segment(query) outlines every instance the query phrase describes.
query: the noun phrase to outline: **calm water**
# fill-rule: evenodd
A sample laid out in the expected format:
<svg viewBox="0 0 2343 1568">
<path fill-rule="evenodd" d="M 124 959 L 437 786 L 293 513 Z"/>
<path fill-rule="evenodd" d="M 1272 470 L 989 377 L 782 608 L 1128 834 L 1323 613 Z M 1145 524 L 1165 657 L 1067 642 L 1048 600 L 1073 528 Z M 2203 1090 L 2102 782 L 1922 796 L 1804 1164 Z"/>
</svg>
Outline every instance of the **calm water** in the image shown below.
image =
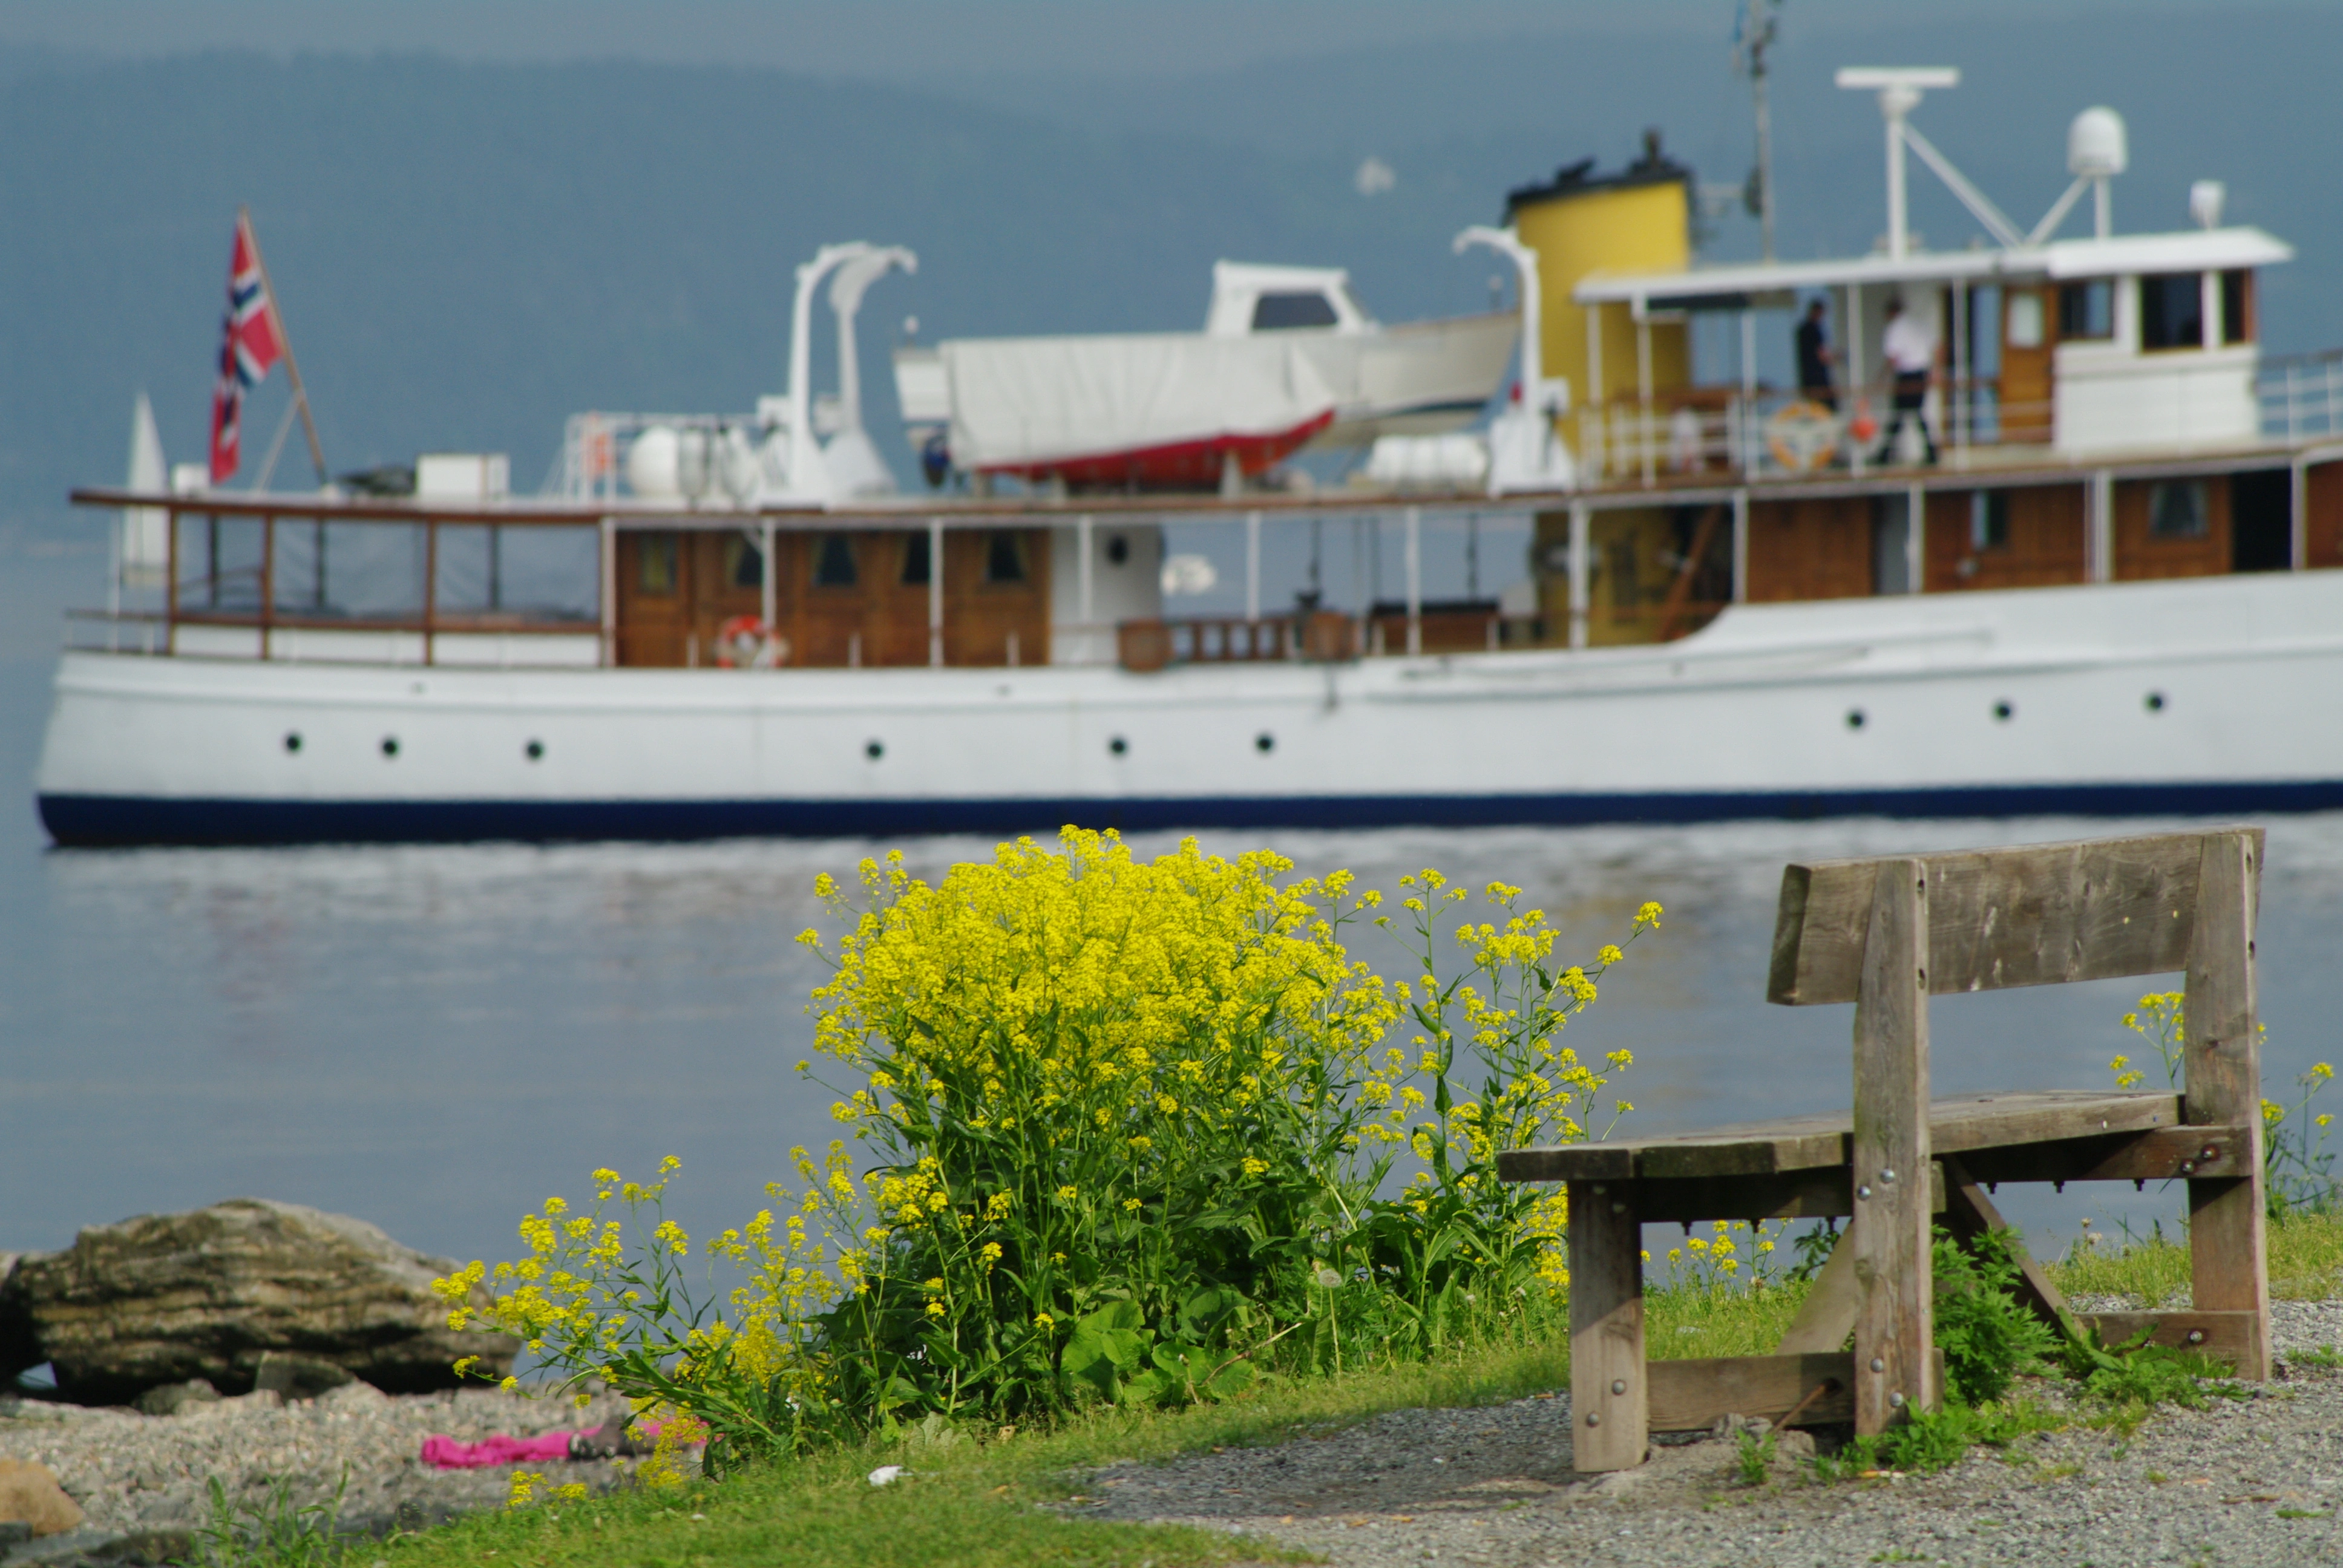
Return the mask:
<svg viewBox="0 0 2343 1568">
<path fill-rule="evenodd" d="M 50 637 L 15 614 L 0 620 L 0 760 L 13 798 L 0 818 L 0 1250 L 63 1246 L 79 1225 L 251 1193 L 362 1215 L 417 1246 L 461 1257 L 504 1255 L 518 1213 L 605 1161 L 636 1171 L 672 1151 L 686 1161 L 679 1210 L 688 1224 L 751 1212 L 791 1144 L 828 1137 L 827 1100 L 789 1071 L 810 1040 L 804 999 L 822 971 L 790 939 L 820 916 L 809 889 L 816 871 L 846 869 L 871 847 L 848 842 L 64 853 L 44 847 L 25 786 L 47 698 Z M 1638 944 L 1585 1020 L 1581 1048 L 1633 1048 L 1631 1127 L 1654 1132 L 1845 1103 L 1851 1008 L 1772 1009 L 1760 997 L 1781 866 L 1786 859 L 2087 835 L 2131 825 L 2033 819 L 2013 822 L 1761 824 L 1689 829 L 1277 834 L 1273 843 L 1311 872 L 1349 866 L 1373 886 L 1427 864 L 1476 885 L 1495 877 L 1522 884 L 1584 951 L 1616 936 L 1643 899 L 1667 905 L 1665 929 Z M 2338 1050 L 2328 983 L 2343 942 L 2343 816 L 2274 819 L 2259 944 L 2269 1091 Z M 2099 1086 L 2108 1055 L 2131 1044 L 2117 1018 L 2145 984 L 2125 981 L 1940 1000 L 1932 1013 L 1938 1091 Z M 2119 1187 L 2016 1201 L 2012 1216 L 2041 1236 L 2174 1210 L 2176 1200 Z M 63 564 L 10 561 L 5 608 L 48 598 Z M 922 873 L 990 849 L 980 840 L 920 839 L 900 846 Z M 1251 849 L 1260 836 L 1207 835 L 1208 849 Z M 1372 933 L 1362 953 L 1397 965 Z"/>
</svg>

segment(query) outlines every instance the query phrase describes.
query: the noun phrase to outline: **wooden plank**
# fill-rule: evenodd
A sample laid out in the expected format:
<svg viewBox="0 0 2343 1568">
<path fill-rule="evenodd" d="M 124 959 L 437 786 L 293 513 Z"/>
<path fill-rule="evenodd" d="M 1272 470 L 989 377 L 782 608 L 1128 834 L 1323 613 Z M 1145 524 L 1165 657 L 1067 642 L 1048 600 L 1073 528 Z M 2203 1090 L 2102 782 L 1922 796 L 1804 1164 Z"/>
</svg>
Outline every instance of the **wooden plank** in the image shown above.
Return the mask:
<svg viewBox="0 0 2343 1568">
<path fill-rule="evenodd" d="M 2015 1230 L 2002 1217 L 1983 1187 L 1960 1156 L 1947 1156 L 1940 1162 L 1945 1177 L 1946 1228 L 1964 1243 L 1987 1231 L 2006 1231 L 2009 1254 L 2020 1271 L 2016 1295 L 2069 1338 L 2080 1338 L 2066 1298 L 2032 1256 Z"/>
<path fill-rule="evenodd" d="M 1846 1232 L 1842 1232 L 1776 1350 L 1776 1356 L 1842 1352 L 1854 1327 L 1861 1301 L 1854 1267 L 1855 1252 Z M 1847 1402 L 1848 1415 L 1840 1419 L 1852 1419 L 1852 1392 Z M 1842 1365 L 1852 1367 L 1851 1361 L 1843 1360 Z"/>
<path fill-rule="evenodd" d="M 1856 1205 L 1850 1230 L 1859 1300 L 1855 1329 L 1855 1420 L 1858 1434 L 1882 1432 L 1911 1409 L 1934 1409 L 1934 1377 L 1927 1353 L 1932 1343 L 1931 1219 L 1924 1174 L 1929 1162 L 1927 990 L 1928 874 L 1922 860 L 1908 859 L 1876 861 L 1854 1030 L 1855 1102 L 1852 1149 Z"/>
<path fill-rule="evenodd" d="M 2189 1183 L 2191 1265 L 2194 1305 L 2199 1312 L 2242 1312 L 2251 1315 L 2255 1330 L 2234 1357 L 2240 1377 L 2267 1379 L 2271 1359 L 2261 1162 L 2260 1085 L 2254 933 L 2263 844 L 2259 830 L 2239 829 L 2204 835 L 2193 945 L 2188 954 L 2184 1050 L 2187 1112 L 2193 1122 L 2247 1125 L 2253 1150 L 2244 1175 L 2228 1179 L 2192 1179 Z"/>
<path fill-rule="evenodd" d="M 2243 1124 L 2161 1128 L 2144 1132 L 2117 1133 L 2029 1145 L 2015 1145 L 1969 1151 L 1961 1157 L 1971 1177 L 1979 1182 L 2177 1180 L 2194 1176 L 2218 1178 L 2248 1174 L 2253 1158 L 2253 1129 Z"/>
<path fill-rule="evenodd" d="M 1853 1116 L 1840 1112 L 1725 1127 L 1660 1138 L 1503 1151 L 1498 1157 L 1499 1175 L 1508 1181 L 1659 1179 L 1756 1176 L 1845 1166 L 1850 1157 Z M 2168 1092 L 2048 1091 L 1950 1097 L 1929 1106 L 1932 1149 L 1953 1152 L 2174 1127 L 2184 1119 L 2180 1097 Z"/>
<path fill-rule="evenodd" d="M 1749 1221 L 1843 1217 L 1854 1213 L 1853 1183 L 1845 1166 L 1766 1176 L 1639 1180 L 1634 1183 L 1636 1208 L 1644 1223 L 1683 1223 L 1718 1219 Z M 1930 1164 L 1932 1212 L 1944 1208 L 1942 1171 Z"/>
<path fill-rule="evenodd" d="M 2235 1363 L 2243 1376 L 2245 1363 L 2251 1356 L 2267 1354 L 2263 1316 L 2251 1311 L 2118 1312 L 2079 1314 L 2077 1322 L 2098 1332 L 2102 1342 L 2109 1346 L 2123 1344 L 2144 1332 L 2150 1332 L 2150 1343 L 2171 1348 L 2195 1350 Z"/>
<path fill-rule="evenodd" d="M 1628 1187 L 1612 1182 L 1573 1182 L 1568 1191 L 1567 1256 L 1569 1268 L 1574 1467 L 1584 1472 L 1624 1470 L 1643 1463 L 1649 1444 L 1640 1222 Z"/>
<path fill-rule="evenodd" d="M 1649 1367 L 1651 1430 L 1667 1432 L 1706 1430 L 1725 1413 L 1779 1420 L 1818 1389 L 1825 1391 L 1799 1414 L 1801 1426 L 1844 1422 L 1853 1419 L 1852 1360 L 1845 1352 L 1835 1349 L 1823 1352 L 1656 1362 Z"/>
<path fill-rule="evenodd" d="M 2014 847 L 1925 856 L 1933 890 L 1928 948 L 1933 994 L 2175 971 L 2185 968 L 2191 944 L 2203 846 L 2213 835 L 2188 833 Z M 1769 1000 L 1792 1006 L 1855 1001 L 1877 859 L 1795 863 L 1785 868 L 1767 991 Z M 2251 837 L 2258 859 L 2260 829 L 2222 829 Z"/>
</svg>

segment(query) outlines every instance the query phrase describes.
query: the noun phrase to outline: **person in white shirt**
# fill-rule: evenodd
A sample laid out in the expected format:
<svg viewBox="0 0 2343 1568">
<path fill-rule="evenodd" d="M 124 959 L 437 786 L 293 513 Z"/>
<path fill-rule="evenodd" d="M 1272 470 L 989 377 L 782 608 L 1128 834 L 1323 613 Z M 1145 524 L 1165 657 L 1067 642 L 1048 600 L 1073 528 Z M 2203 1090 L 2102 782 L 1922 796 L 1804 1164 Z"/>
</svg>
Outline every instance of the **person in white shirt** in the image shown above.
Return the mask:
<svg viewBox="0 0 2343 1568">
<path fill-rule="evenodd" d="M 1930 465 L 1938 462 L 1937 447 L 1925 418 L 1925 401 L 1936 364 L 1937 347 L 1933 331 L 1904 310 L 1900 298 L 1891 297 L 1885 307 L 1886 321 L 1881 342 L 1883 355 L 1893 381 L 1893 411 L 1875 461 L 1885 466 L 1892 459 L 1900 430 L 1907 416 L 1917 425 Z"/>
</svg>

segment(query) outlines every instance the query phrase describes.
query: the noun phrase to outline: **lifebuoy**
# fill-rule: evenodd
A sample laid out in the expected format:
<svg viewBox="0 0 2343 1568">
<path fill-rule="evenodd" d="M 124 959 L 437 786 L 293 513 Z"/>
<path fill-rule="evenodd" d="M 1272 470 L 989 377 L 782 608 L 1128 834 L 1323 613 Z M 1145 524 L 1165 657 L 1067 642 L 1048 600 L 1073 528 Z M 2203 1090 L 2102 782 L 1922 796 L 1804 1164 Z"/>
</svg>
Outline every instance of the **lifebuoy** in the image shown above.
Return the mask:
<svg viewBox="0 0 2343 1568">
<path fill-rule="evenodd" d="M 715 638 L 715 661 L 719 668 L 771 668 L 785 657 L 786 644 L 772 636 L 770 628 L 758 616 L 743 614 L 732 617 L 720 626 Z"/>
<path fill-rule="evenodd" d="M 1807 472 L 1825 465 L 1835 454 L 1839 441 L 1839 427 L 1835 416 L 1823 405 L 1810 400 L 1799 400 L 1779 409 L 1766 420 L 1765 429 L 1769 452 L 1784 469 L 1793 472 Z"/>
</svg>

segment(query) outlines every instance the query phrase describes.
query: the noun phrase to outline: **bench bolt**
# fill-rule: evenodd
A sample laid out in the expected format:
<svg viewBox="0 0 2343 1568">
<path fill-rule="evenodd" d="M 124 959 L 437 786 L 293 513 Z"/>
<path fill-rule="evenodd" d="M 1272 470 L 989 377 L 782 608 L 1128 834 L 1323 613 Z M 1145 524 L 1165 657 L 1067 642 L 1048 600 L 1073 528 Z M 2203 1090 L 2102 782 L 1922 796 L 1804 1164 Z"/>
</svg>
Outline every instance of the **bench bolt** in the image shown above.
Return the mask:
<svg viewBox="0 0 2343 1568">
<path fill-rule="evenodd" d="M 1610 1391 L 1615 1395 L 1624 1395 L 1627 1390 L 1627 1385 L 1624 1380 L 1614 1380 Z"/>
<path fill-rule="evenodd" d="M 1871 1195 L 1871 1189 L 1866 1183 L 1856 1188 L 1855 1196 L 1859 1199 L 1868 1199 Z"/>
<path fill-rule="evenodd" d="M 1885 1372 L 1885 1364 L 1883 1359 L 1875 1357 L 1870 1362 L 1870 1370 L 1875 1373 Z"/>
</svg>

